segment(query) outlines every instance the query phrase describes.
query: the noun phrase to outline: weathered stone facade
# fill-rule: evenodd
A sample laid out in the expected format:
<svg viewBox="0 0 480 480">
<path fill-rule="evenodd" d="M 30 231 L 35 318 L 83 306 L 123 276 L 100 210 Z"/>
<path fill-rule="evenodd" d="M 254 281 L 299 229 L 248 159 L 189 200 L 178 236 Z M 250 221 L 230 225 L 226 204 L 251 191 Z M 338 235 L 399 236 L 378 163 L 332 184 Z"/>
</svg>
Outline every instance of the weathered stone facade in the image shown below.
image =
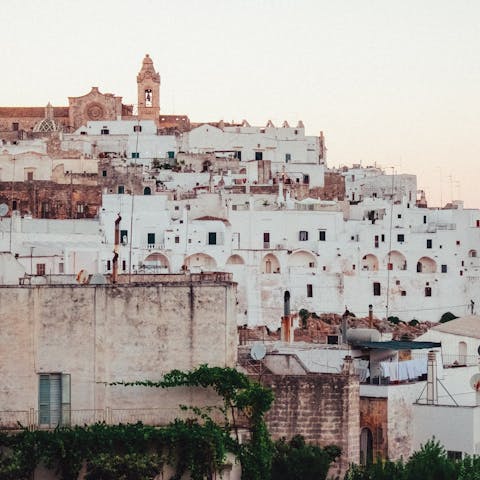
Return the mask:
<svg viewBox="0 0 480 480">
<path fill-rule="evenodd" d="M 23 215 L 30 215 L 34 218 L 70 219 L 75 218 L 94 218 L 98 213 L 101 203 L 101 187 L 94 185 L 73 184 L 73 177 L 71 184 L 61 184 L 51 181 L 34 180 L 23 182 L 0 182 L 0 203 L 5 203 L 9 206 L 10 212 L 16 211 Z"/>
<path fill-rule="evenodd" d="M 358 377 L 346 373 L 336 374 L 326 374 L 310 373 L 303 375 L 267 375 L 262 378 L 262 383 L 274 390 L 275 400 L 272 408 L 266 418 L 269 430 L 274 440 L 283 437 L 290 438 L 298 434 L 303 435 L 307 441 L 324 446 L 334 444 L 342 449 L 342 456 L 336 467 L 339 473 L 345 471 L 349 463 L 359 461 L 359 386 Z"/>
<path fill-rule="evenodd" d="M 71 379 L 71 422 L 78 422 L 87 412 L 86 423 L 96 420 L 95 412 L 109 408 L 121 415 L 131 415 L 123 421 L 136 421 L 133 415 L 139 409 L 157 408 L 158 421 L 181 403 L 199 405 L 216 399 L 202 391 L 182 388 L 170 389 L 112 386 L 109 382 L 160 379 L 163 373 L 175 368 L 187 370 L 206 363 L 212 366 L 234 366 L 236 361 L 235 284 L 227 280 L 209 281 L 205 275 L 201 281 L 185 276 L 170 276 L 168 281 L 121 285 L 57 285 L 0 287 L 0 375 L 2 379 L 0 394 L 0 411 L 26 412 L 38 409 L 39 375 L 53 373 L 69 374 Z"/>
</svg>

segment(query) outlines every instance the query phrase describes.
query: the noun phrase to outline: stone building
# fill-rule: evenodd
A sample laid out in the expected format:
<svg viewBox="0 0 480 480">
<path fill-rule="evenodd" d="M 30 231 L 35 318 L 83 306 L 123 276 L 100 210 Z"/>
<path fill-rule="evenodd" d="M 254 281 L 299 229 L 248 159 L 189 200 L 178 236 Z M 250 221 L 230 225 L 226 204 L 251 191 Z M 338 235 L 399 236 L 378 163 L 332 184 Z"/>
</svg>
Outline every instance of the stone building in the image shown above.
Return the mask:
<svg viewBox="0 0 480 480">
<path fill-rule="evenodd" d="M 79 285 L 73 277 L 58 277 L 62 284 L 11 286 L 0 286 L 0 373 L 3 385 L 0 394 L 1 427 L 16 426 L 16 422 L 49 427 L 59 424 L 82 425 L 104 420 L 114 423 L 142 420 L 147 424 L 162 425 L 181 415 L 178 404 L 206 405 L 219 400 L 202 391 L 183 389 L 149 389 L 108 385 L 113 382 L 149 379 L 157 380 L 173 368 L 188 370 L 206 363 L 212 366 L 233 367 L 236 361 L 235 286 L 228 275 L 207 275 L 201 276 L 173 275 L 130 284 L 127 276 L 116 285 L 104 284 Z"/>
</svg>

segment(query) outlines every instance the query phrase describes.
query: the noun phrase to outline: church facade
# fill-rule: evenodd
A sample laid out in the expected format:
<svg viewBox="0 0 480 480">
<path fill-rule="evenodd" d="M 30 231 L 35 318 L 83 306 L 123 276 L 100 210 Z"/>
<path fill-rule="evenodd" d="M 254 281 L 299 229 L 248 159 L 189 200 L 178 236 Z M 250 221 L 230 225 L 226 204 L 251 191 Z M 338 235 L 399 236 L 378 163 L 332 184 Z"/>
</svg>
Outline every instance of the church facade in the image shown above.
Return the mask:
<svg viewBox="0 0 480 480">
<path fill-rule="evenodd" d="M 72 133 L 89 121 L 93 121 L 125 119 L 155 120 L 160 133 L 164 131 L 173 132 L 178 131 L 182 132 L 190 129 L 190 123 L 188 117 L 183 115 L 160 115 L 160 75 L 155 69 L 151 57 L 147 54 L 143 60 L 141 69 L 137 76 L 137 115 L 134 114 L 134 106 L 123 104 L 122 97 L 109 93 L 101 93 L 97 87 L 93 87 L 86 95 L 68 98 L 68 106 L 26 107 L 0 107 L 0 139 L 5 142 L 33 138 L 57 131 Z M 48 131 L 42 128 L 46 119 L 50 120 Z"/>
</svg>

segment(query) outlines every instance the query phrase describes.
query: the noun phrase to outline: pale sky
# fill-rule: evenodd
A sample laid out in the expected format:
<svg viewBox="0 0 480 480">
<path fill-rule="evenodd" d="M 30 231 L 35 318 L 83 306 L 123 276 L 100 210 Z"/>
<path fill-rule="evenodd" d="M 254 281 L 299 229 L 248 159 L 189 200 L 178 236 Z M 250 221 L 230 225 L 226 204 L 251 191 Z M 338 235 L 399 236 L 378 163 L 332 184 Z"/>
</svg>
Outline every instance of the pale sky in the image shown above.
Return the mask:
<svg viewBox="0 0 480 480">
<path fill-rule="evenodd" d="M 0 106 L 68 105 L 68 96 L 81 96 L 93 86 L 123 97 L 124 103 L 136 103 L 136 77 L 145 53 L 150 54 L 161 77 L 161 108 L 164 113 L 188 114 L 192 121 L 247 120 L 253 125 L 264 125 L 269 118 L 275 123 L 304 121 L 308 135 L 325 131 L 329 166 L 357 163 L 395 168 L 397 172 L 417 174 L 419 188 L 423 187 L 432 206 L 462 197 L 467 207 L 480 207 L 478 162 L 480 157 L 480 0 L 168 0 L 83 0 L 79 2 L 68 0 L 2 0 L 0 14 L 1 75 Z"/>
</svg>

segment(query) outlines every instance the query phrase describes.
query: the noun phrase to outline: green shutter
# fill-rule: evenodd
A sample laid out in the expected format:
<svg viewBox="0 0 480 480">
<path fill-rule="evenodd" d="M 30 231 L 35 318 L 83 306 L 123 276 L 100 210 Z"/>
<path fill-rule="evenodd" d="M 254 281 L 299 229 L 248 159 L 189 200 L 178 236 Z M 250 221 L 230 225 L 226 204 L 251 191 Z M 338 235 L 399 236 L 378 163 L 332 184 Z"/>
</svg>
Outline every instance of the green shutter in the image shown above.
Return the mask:
<svg viewBox="0 0 480 480">
<path fill-rule="evenodd" d="M 50 375 L 40 375 L 39 382 L 39 425 L 50 425 Z"/>
</svg>

